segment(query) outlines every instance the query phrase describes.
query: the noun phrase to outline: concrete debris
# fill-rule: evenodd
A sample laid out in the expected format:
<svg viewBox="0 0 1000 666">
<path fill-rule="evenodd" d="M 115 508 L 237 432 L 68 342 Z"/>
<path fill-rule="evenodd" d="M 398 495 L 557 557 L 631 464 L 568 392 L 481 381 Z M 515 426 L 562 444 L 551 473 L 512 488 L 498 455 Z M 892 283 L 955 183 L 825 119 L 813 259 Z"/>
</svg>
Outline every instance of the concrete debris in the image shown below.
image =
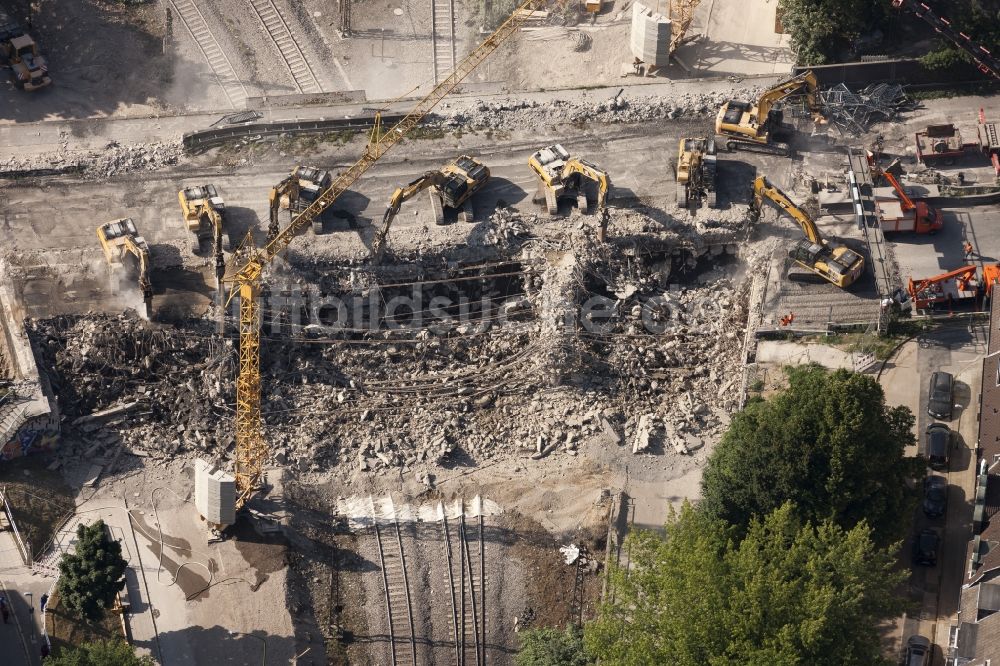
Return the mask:
<svg viewBox="0 0 1000 666">
<path fill-rule="evenodd" d="M 271 332 L 262 357 L 264 426 L 273 464 L 291 469 L 299 479 L 330 472 L 344 476 L 400 473 L 417 475 L 430 488 L 436 471 L 508 457 L 572 457 L 588 446 L 620 447 L 625 432 L 633 449 L 676 458 L 680 439 L 692 454 L 699 449 L 685 435 L 712 443 L 723 432 L 725 415 L 737 407 L 737 376 L 746 316 L 742 287 L 728 278 L 731 236 L 722 232 L 701 236 L 684 223 L 670 229 L 634 211 L 616 213 L 612 221 L 621 241 L 600 245 L 578 222 L 594 215 L 540 223 L 501 207 L 486 226 L 513 244 L 496 267 L 496 278 L 469 280 L 455 262 L 411 264 L 409 279 L 398 265 L 386 274 L 350 266 L 317 281 L 325 292 L 339 297 L 376 292 L 383 301 L 412 292 L 407 285 L 394 290 L 378 285 L 426 281 L 425 303 L 438 296 L 473 304 L 468 319 L 412 328 L 380 328 L 360 335 L 368 344 L 356 345 L 349 333 L 333 334 L 331 344 L 300 345 L 295 332 Z M 61 456 L 123 456 L 117 466 L 128 466 L 128 454 L 146 457 L 152 463 L 178 457 L 232 460 L 236 350 L 232 342 L 216 335 L 212 321 L 187 322 L 183 330 L 156 326 L 129 314 L 80 316 L 28 321 L 28 331 L 54 386 L 69 435 Z M 657 437 L 665 429 L 678 434 L 664 450 L 649 441 L 653 423 Z M 481 303 L 496 305 L 500 310 L 480 310 Z"/>
<path fill-rule="evenodd" d="M 580 555 L 580 548 L 574 544 L 569 544 L 559 548 L 560 553 L 563 555 L 564 563 L 568 565 L 574 564 L 578 559 Z"/>
<path fill-rule="evenodd" d="M 69 151 L 67 142 L 62 143 L 59 152 L 13 156 L 0 159 L 0 177 L 24 177 L 37 174 L 42 175 L 52 173 L 80 173 L 84 178 L 97 180 L 121 174 L 139 171 L 154 171 L 163 167 L 175 165 L 184 152 L 181 142 L 122 145 L 112 140 L 102 151 Z"/>
<path fill-rule="evenodd" d="M 613 123 L 629 123 L 668 118 L 693 117 L 706 117 L 714 114 L 727 99 L 755 99 L 759 91 L 752 88 L 713 93 L 691 93 L 670 97 L 648 95 L 632 97 L 621 95 L 594 102 L 582 102 L 567 100 L 540 102 L 535 100 L 507 99 L 496 101 L 480 101 L 474 107 L 449 109 L 439 114 L 438 124 L 446 128 L 467 127 L 478 129 L 509 130 L 576 122 Z"/>
<path fill-rule="evenodd" d="M 649 450 L 654 427 L 653 418 L 653 414 L 643 414 L 640 418 L 634 436 L 632 448 L 633 453 L 645 452 Z"/>
</svg>

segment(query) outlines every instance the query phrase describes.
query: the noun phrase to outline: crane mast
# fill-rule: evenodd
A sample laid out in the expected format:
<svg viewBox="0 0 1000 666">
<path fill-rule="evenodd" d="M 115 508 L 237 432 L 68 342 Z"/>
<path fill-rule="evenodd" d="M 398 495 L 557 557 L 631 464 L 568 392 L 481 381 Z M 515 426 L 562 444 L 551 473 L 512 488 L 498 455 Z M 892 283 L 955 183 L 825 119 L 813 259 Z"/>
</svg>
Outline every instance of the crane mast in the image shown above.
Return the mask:
<svg viewBox="0 0 1000 666">
<path fill-rule="evenodd" d="M 235 481 L 237 511 L 247 502 L 259 484 L 267 454 L 267 447 L 263 437 L 261 415 L 260 340 L 260 306 L 258 302 L 261 277 L 265 267 L 286 248 L 300 231 L 308 227 L 389 150 L 399 142 L 447 95 L 526 21 L 530 18 L 533 5 L 544 4 L 544 0 L 523 0 L 506 21 L 460 62 L 452 73 L 439 83 L 400 120 L 385 132 L 378 114 L 367 145 L 360 159 L 336 178 L 322 194 L 261 248 L 256 249 L 249 234 L 236 253 L 232 268 L 224 280 L 232 283 L 228 301 L 239 295 L 240 323 L 240 346 L 239 375 L 237 380 Z"/>
</svg>

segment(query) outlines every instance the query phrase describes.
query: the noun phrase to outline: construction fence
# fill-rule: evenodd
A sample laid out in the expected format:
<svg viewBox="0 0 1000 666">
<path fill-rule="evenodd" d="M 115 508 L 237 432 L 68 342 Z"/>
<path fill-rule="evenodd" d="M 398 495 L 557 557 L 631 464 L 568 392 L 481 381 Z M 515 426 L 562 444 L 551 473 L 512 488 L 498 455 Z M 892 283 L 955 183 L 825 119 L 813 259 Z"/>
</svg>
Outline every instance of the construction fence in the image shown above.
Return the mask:
<svg viewBox="0 0 1000 666">
<path fill-rule="evenodd" d="M 888 82 L 930 89 L 937 88 L 953 88 L 959 86 L 992 85 L 1000 92 L 1000 85 L 978 71 L 973 65 L 962 63 L 948 68 L 930 69 L 923 65 L 919 59 L 884 59 L 826 65 L 808 66 L 795 66 L 794 75 L 810 70 L 815 74 L 820 87 L 830 87 L 842 83 L 852 87 L 863 87 L 873 83 Z"/>
</svg>

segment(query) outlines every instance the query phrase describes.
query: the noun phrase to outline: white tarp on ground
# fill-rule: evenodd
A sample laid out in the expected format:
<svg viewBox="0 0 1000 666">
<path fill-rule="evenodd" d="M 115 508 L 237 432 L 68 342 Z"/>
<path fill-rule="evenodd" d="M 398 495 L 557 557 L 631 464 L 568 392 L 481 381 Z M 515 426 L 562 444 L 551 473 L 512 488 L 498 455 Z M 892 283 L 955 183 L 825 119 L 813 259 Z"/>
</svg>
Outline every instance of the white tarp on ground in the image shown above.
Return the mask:
<svg viewBox="0 0 1000 666">
<path fill-rule="evenodd" d="M 444 516 L 451 520 L 464 516 L 468 518 L 501 514 L 503 509 L 496 503 L 488 499 L 484 499 L 477 495 L 470 500 L 457 499 L 446 504 L 439 501 L 421 504 L 395 503 L 391 497 L 354 496 L 337 500 L 337 515 L 347 518 L 350 529 L 364 529 L 372 526 L 376 521 L 380 524 L 399 522 L 440 522 Z"/>
</svg>

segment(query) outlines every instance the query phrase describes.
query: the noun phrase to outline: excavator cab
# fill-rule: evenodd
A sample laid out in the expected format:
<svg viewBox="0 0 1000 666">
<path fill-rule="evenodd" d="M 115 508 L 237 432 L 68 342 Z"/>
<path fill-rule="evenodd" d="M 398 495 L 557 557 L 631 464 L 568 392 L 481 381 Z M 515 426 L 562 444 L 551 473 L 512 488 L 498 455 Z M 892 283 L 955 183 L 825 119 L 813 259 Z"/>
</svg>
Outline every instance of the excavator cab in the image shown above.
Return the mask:
<svg viewBox="0 0 1000 666">
<path fill-rule="evenodd" d="M 299 188 L 298 197 L 291 203 L 290 208 L 295 212 L 300 212 L 313 203 L 332 183 L 332 174 L 328 171 L 314 167 L 298 166 L 294 173 L 299 182 Z"/>
</svg>

